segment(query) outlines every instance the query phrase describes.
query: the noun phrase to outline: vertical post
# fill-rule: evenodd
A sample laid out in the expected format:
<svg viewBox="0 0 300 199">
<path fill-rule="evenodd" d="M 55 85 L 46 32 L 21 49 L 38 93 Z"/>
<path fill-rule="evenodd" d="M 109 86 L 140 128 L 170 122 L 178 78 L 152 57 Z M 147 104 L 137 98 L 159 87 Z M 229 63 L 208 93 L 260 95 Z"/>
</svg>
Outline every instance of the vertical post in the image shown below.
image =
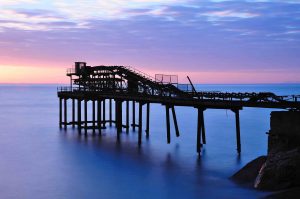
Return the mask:
<svg viewBox="0 0 300 199">
<path fill-rule="evenodd" d="M 127 99 L 126 104 L 126 132 L 128 135 L 129 129 L 129 102 Z"/>
<path fill-rule="evenodd" d="M 149 137 L 149 127 L 150 113 L 150 103 L 147 103 L 146 110 L 147 108 L 146 112 L 147 110 L 146 115 L 146 130 L 145 130 L 147 138 Z"/>
<path fill-rule="evenodd" d="M 64 128 L 67 129 L 67 99 L 64 99 Z"/>
<path fill-rule="evenodd" d="M 122 132 L 122 101 L 117 100 L 116 102 L 115 100 L 116 108 L 116 122 L 117 132 L 118 134 Z"/>
<path fill-rule="evenodd" d="M 88 123 L 87 114 L 87 102 L 89 101 L 85 100 L 84 101 L 84 118 L 85 122 L 84 120 L 85 124 L 85 134 L 87 134 Z"/>
<path fill-rule="evenodd" d="M 75 100 L 73 97 L 72 102 L 72 126 L 74 129 L 75 125 Z"/>
<path fill-rule="evenodd" d="M 241 151 L 241 147 L 240 134 L 240 123 L 239 114 L 239 110 L 237 109 L 238 110 L 234 110 L 235 114 L 236 124 L 236 138 L 237 146 L 237 150 L 240 155 Z"/>
<path fill-rule="evenodd" d="M 139 122 L 138 137 L 138 144 L 141 145 L 142 137 L 142 104 L 143 106 L 142 102 L 139 102 Z"/>
<path fill-rule="evenodd" d="M 109 125 L 112 126 L 112 99 L 109 99 Z"/>
<path fill-rule="evenodd" d="M 169 144 L 171 142 L 170 129 L 170 124 L 169 109 L 169 105 L 166 105 L 166 118 L 167 132 L 167 143 Z"/>
<path fill-rule="evenodd" d="M 101 134 L 102 127 L 101 122 L 102 124 L 101 117 L 101 100 L 98 100 L 97 103 L 97 110 L 98 108 L 97 113 L 98 126 L 99 134 Z"/>
<path fill-rule="evenodd" d="M 77 114 L 78 126 L 78 130 L 80 134 L 81 132 L 81 101 L 82 100 L 78 99 L 78 102 L 77 107 L 78 105 L 77 110 Z"/>
<path fill-rule="evenodd" d="M 202 143 L 201 145 L 201 138 L 202 122 L 200 121 L 202 121 L 201 117 L 202 119 L 201 109 L 199 108 L 197 108 L 198 112 L 197 128 L 197 152 L 199 156 L 201 152 Z"/>
<path fill-rule="evenodd" d="M 202 114 L 201 118 L 201 122 L 202 132 L 202 140 L 203 144 L 206 144 L 206 135 L 205 130 L 204 115 L 204 109 L 201 110 L 201 116 Z"/>
<path fill-rule="evenodd" d="M 171 110 L 172 108 L 172 112 L 173 118 L 176 134 L 176 136 L 179 137 L 180 135 L 178 126 L 177 121 L 175 110 L 174 106 L 172 106 Z"/>
<path fill-rule="evenodd" d="M 96 119 L 96 115 L 95 104 L 95 100 L 92 100 L 92 121 L 93 119 L 92 123 L 93 129 L 93 133 L 95 133 Z"/>
<path fill-rule="evenodd" d="M 103 125 L 103 128 L 106 128 L 106 116 L 105 118 L 106 114 L 106 106 L 105 108 L 106 103 L 105 105 L 106 100 L 104 98 L 103 103 L 103 123 L 102 121 Z"/>
<path fill-rule="evenodd" d="M 132 123 L 133 131 L 135 131 L 136 124 L 135 121 L 135 101 L 132 101 Z"/>
<path fill-rule="evenodd" d="M 62 98 L 59 98 L 59 127 L 62 128 Z"/>
</svg>

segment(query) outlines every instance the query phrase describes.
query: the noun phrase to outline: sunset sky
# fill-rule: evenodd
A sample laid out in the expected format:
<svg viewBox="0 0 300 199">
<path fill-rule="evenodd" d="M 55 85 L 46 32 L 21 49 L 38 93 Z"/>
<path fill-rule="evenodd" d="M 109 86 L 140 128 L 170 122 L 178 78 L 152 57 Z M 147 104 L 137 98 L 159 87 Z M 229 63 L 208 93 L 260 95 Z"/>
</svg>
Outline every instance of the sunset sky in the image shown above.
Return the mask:
<svg viewBox="0 0 300 199">
<path fill-rule="evenodd" d="M 0 0 L 0 83 L 65 83 L 69 81 L 65 74 L 66 68 L 71 68 L 74 61 L 85 61 L 90 65 L 129 65 L 152 75 L 156 73 L 178 74 L 181 81 L 186 82 L 186 75 L 190 76 L 194 82 L 201 83 L 291 83 L 300 82 L 300 0 L 88 0 L 84 1 L 68 0 L 14 0 Z"/>
</svg>

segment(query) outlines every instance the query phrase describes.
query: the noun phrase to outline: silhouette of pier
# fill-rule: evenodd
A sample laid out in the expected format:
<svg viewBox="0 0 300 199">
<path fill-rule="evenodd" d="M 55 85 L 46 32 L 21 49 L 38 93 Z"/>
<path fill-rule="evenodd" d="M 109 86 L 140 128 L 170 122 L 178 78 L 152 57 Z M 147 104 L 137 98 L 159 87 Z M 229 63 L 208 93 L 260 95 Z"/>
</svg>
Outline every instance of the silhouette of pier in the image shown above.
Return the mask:
<svg viewBox="0 0 300 199">
<path fill-rule="evenodd" d="M 75 62 L 75 68 L 67 69 L 67 76 L 70 77 L 70 86 L 66 87 L 59 87 L 57 91 L 59 99 L 59 122 L 60 128 L 65 128 L 69 125 L 73 127 L 77 126 L 79 133 L 83 130 L 86 135 L 89 129 L 94 133 L 98 132 L 100 134 L 107 124 L 111 126 L 115 124 L 117 131 L 118 138 L 124 128 L 128 134 L 131 126 L 133 130 L 138 129 L 138 144 L 141 145 L 143 134 L 143 107 L 146 106 L 146 120 L 145 129 L 146 137 L 150 136 L 150 105 L 154 103 L 165 105 L 166 118 L 167 143 L 171 143 L 170 116 L 170 108 L 175 129 L 176 136 L 179 137 L 180 133 L 176 116 L 175 106 L 181 106 L 194 107 L 197 111 L 198 115 L 197 124 L 197 151 L 200 155 L 202 146 L 206 143 L 204 112 L 207 109 L 226 109 L 235 112 L 236 128 L 236 141 L 238 154 L 241 152 L 240 123 L 239 111 L 246 107 L 286 109 L 293 111 L 300 111 L 300 95 L 278 96 L 273 93 L 268 92 L 250 93 L 215 92 L 200 92 L 196 90 L 188 76 L 189 84 L 179 84 L 178 79 L 176 75 L 170 75 L 158 74 L 152 77 L 138 70 L 131 67 L 121 66 L 87 66 L 85 62 Z M 67 104 L 71 100 L 71 117 L 68 121 L 68 115 Z M 125 125 L 123 122 L 123 108 L 125 112 Z M 88 110 L 88 102 L 91 102 L 92 108 Z M 91 110 L 91 119 L 87 116 Z M 116 114 L 112 117 L 113 110 Z"/>
</svg>

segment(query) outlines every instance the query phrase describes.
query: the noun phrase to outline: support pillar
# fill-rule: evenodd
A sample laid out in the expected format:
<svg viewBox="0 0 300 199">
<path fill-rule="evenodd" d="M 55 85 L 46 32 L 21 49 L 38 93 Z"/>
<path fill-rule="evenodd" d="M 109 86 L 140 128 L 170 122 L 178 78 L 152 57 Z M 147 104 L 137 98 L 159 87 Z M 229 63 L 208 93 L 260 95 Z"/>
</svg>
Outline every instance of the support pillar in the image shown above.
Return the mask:
<svg viewBox="0 0 300 199">
<path fill-rule="evenodd" d="M 142 139 L 142 106 L 143 106 L 142 102 L 139 102 L 139 124 L 138 128 L 139 126 L 138 133 L 138 144 L 141 145 Z"/>
<path fill-rule="evenodd" d="M 122 132 L 122 101 L 117 100 L 116 102 L 115 100 L 116 108 L 116 122 L 117 132 L 118 134 Z"/>
<path fill-rule="evenodd" d="M 176 134 L 176 136 L 179 137 L 180 135 L 178 126 L 177 121 L 175 110 L 174 106 L 172 106 L 171 110 L 172 108 L 172 112 L 173 118 Z"/>
<path fill-rule="evenodd" d="M 106 100 L 104 98 L 103 103 L 103 123 L 102 121 L 103 125 L 104 130 L 106 127 L 106 103 L 105 105 Z"/>
<path fill-rule="evenodd" d="M 84 118 L 85 122 L 84 120 L 85 124 L 85 134 L 87 134 L 88 123 L 87 114 L 87 102 L 89 101 L 85 100 L 84 101 Z"/>
<path fill-rule="evenodd" d="M 62 127 L 62 98 L 59 98 L 59 126 L 61 130 Z"/>
<path fill-rule="evenodd" d="M 197 128 L 197 152 L 199 156 L 201 152 L 202 143 L 201 145 L 201 138 L 202 122 L 202 112 L 201 108 L 197 108 L 198 112 Z"/>
<path fill-rule="evenodd" d="M 240 155 L 241 151 L 241 147 L 240 132 L 240 122 L 239 111 L 240 110 L 236 109 L 232 111 L 235 113 L 236 127 L 236 136 L 237 150 Z"/>
<path fill-rule="evenodd" d="M 128 135 L 129 131 L 129 101 L 126 101 L 126 132 Z"/>
<path fill-rule="evenodd" d="M 204 115 L 204 109 L 201 110 L 202 117 L 201 115 L 201 120 L 202 134 L 202 140 L 203 144 L 206 144 L 206 134 L 205 130 Z"/>
<path fill-rule="evenodd" d="M 112 99 L 109 99 L 109 126 L 112 126 Z"/>
<path fill-rule="evenodd" d="M 96 119 L 96 115 L 95 104 L 95 100 L 92 100 L 92 119 L 93 133 L 95 133 Z"/>
<path fill-rule="evenodd" d="M 145 130 L 147 138 L 149 137 L 149 127 L 150 123 L 149 125 L 150 115 L 150 103 L 147 103 L 146 110 L 147 108 L 146 117 L 146 130 Z"/>
<path fill-rule="evenodd" d="M 167 133 L 167 142 L 169 145 L 171 141 L 170 130 L 170 122 L 169 109 L 169 105 L 166 105 L 166 119 Z"/>
<path fill-rule="evenodd" d="M 77 122 L 79 134 L 81 133 L 81 101 L 82 100 L 78 99 L 77 110 L 77 118 L 78 122 Z"/>
<path fill-rule="evenodd" d="M 64 127 L 66 131 L 67 128 L 67 99 L 64 99 Z"/>
<path fill-rule="evenodd" d="M 132 101 L 132 123 L 133 131 L 135 131 L 136 124 L 135 121 L 135 101 Z"/>
<path fill-rule="evenodd" d="M 73 97 L 72 102 L 72 126 L 74 129 L 75 125 L 75 100 Z"/>
<path fill-rule="evenodd" d="M 97 103 L 97 119 L 99 134 L 103 133 L 100 131 L 102 130 L 102 126 L 101 111 L 101 100 L 98 100 Z"/>
</svg>

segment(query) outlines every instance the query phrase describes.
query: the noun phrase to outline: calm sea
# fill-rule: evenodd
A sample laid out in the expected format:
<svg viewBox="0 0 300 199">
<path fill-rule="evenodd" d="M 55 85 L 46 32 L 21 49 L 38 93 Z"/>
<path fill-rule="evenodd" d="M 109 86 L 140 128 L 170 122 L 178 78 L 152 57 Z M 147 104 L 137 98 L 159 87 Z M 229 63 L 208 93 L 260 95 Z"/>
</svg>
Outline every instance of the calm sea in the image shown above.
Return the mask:
<svg viewBox="0 0 300 199">
<path fill-rule="evenodd" d="M 203 150 L 202 156 L 199 160 L 196 151 L 196 109 L 190 108 L 175 107 L 181 135 L 178 139 L 172 126 L 172 133 L 171 144 L 166 144 L 165 108 L 160 105 L 151 105 L 150 122 L 150 137 L 147 141 L 144 136 L 142 146 L 139 150 L 137 143 L 137 132 L 122 133 L 120 144 L 116 140 L 116 130 L 113 126 L 104 130 L 102 136 L 93 136 L 90 132 L 87 137 L 78 135 L 77 131 L 70 128 L 66 131 L 58 129 L 58 101 L 56 93 L 56 85 L 0 85 L 0 198 L 17 199 L 62 199 L 103 198 L 114 199 L 190 198 L 226 198 L 230 199 L 239 198 L 259 198 L 265 196 L 268 192 L 261 192 L 234 184 L 228 178 L 248 162 L 258 156 L 266 154 L 267 146 L 267 137 L 266 133 L 269 129 L 270 109 L 262 109 L 246 108 L 240 113 L 241 123 L 242 155 L 238 156 L 236 151 L 235 136 L 235 120 L 232 112 L 224 110 L 205 110 L 205 117 L 207 143 Z M 300 85 L 292 84 L 281 85 L 197 85 L 199 90 L 256 92 L 261 91 L 269 91 L 280 95 L 293 94 L 300 94 Z"/>
</svg>

